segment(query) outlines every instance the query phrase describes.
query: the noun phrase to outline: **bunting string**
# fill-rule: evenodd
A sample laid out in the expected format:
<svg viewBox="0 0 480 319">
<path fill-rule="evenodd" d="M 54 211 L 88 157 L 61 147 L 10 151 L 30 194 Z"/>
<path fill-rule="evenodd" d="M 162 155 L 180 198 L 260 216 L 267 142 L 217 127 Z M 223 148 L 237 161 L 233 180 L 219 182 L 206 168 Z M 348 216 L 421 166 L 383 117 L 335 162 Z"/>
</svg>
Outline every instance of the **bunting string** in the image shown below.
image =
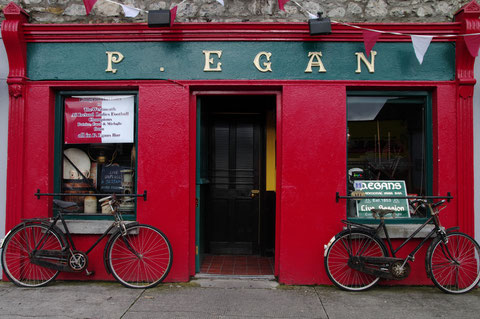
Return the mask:
<svg viewBox="0 0 480 319">
<path fill-rule="evenodd" d="M 416 56 L 420 64 L 422 64 L 424 56 L 433 38 L 464 37 L 467 48 L 472 56 L 475 57 L 478 55 L 478 51 L 480 47 L 480 33 L 460 34 L 421 35 L 415 34 L 379 30 L 363 27 L 353 24 L 332 20 L 331 23 L 341 25 L 360 30 L 362 30 L 366 52 L 368 56 L 375 45 L 375 44 L 382 34 L 389 34 L 399 36 L 406 36 L 410 37 L 413 45 Z M 135 17 L 141 12 L 148 13 L 148 10 L 145 10 L 126 5 L 112 0 L 104 0 L 106 1 L 121 6 L 126 17 Z M 290 1 L 297 6 L 311 19 L 317 19 L 318 17 L 310 12 L 295 0 Z M 87 15 L 88 15 L 97 1 L 98 0 L 83 0 Z M 178 7 L 188 0 L 183 0 L 170 9 L 172 24 L 175 20 L 178 8 Z M 285 5 L 291 0 L 277 0 L 279 9 L 285 12 Z M 224 7 L 224 0 L 216 0 L 220 4 Z"/>
</svg>

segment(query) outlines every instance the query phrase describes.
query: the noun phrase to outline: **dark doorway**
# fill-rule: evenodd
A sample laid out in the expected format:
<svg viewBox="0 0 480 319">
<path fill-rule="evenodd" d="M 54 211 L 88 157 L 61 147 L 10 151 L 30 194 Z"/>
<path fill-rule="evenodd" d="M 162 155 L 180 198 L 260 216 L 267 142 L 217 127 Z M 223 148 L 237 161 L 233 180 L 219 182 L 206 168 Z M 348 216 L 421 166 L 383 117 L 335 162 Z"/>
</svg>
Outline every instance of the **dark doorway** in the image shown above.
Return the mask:
<svg viewBox="0 0 480 319">
<path fill-rule="evenodd" d="M 256 95 L 250 96 L 237 96 L 207 96 L 201 98 L 202 119 L 205 127 L 203 148 L 206 152 L 202 155 L 205 174 L 208 181 L 205 194 L 203 218 L 204 242 L 203 252 L 215 255 L 230 255 L 274 254 L 275 198 L 266 188 L 267 126 L 267 118 L 275 117 L 275 96 Z"/>
</svg>

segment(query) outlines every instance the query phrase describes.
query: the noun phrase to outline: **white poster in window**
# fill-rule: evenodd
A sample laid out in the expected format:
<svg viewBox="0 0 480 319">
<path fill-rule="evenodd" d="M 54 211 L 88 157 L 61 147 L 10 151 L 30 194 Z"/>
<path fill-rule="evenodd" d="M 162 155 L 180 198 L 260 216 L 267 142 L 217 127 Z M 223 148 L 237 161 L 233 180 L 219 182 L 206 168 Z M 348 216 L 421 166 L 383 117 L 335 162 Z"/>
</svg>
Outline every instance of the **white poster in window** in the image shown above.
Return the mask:
<svg viewBox="0 0 480 319">
<path fill-rule="evenodd" d="M 78 96 L 76 97 L 70 97 L 65 99 L 65 131 L 64 139 L 66 144 L 107 143 L 134 143 L 134 96 Z"/>
</svg>

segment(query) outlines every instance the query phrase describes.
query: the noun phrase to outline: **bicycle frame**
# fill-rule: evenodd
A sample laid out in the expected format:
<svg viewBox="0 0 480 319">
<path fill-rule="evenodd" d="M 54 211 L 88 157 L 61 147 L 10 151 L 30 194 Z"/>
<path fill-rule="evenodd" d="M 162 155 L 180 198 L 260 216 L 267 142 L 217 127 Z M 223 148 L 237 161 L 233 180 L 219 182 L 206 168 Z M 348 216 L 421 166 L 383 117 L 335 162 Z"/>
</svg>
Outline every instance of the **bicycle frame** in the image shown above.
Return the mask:
<svg viewBox="0 0 480 319">
<path fill-rule="evenodd" d="M 66 258 L 71 255 L 72 252 L 76 250 L 75 244 L 63 215 L 62 210 L 58 209 L 57 214 L 49 224 L 48 230 L 43 235 L 34 248 L 32 252 L 32 262 L 41 266 L 61 271 L 70 272 L 76 272 L 66 264 L 60 264 L 44 260 L 42 257 L 47 257 Z M 65 240 L 66 238 L 65 247 L 60 251 L 42 251 L 41 249 L 45 243 L 46 237 L 50 230 L 54 230 L 59 220 L 60 220 L 64 228 Z M 115 212 L 115 220 L 85 253 L 87 255 L 108 235 L 113 228 L 119 227 L 120 221 Z M 132 249 L 126 240 L 125 241 L 129 249 Z M 32 219 L 30 221 L 34 222 L 39 220 Z M 44 254 L 40 256 L 40 252 Z M 26 221 L 28 224 L 29 220 Z"/>
<path fill-rule="evenodd" d="M 404 265 L 409 260 L 414 261 L 415 254 L 420 250 L 422 246 L 436 234 L 443 236 L 448 232 L 459 228 L 455 227 L 444 230 L 440 227 L 440 222 L 437 215 L 439 211 L 434 212 L 431 206 L 427 205 L 431 214 L 432 215 L 395 249 L 394 249 L 384 218 L 380 218 L 380 222 L 378 226 L 374 228 L 366 225 L 350 221 L 343 221 L 351 231 L 351 226 L 363 229 L 378 237 L 381 230 L 385 234 L 385 238 L 387 242 L 391 257 L 381 258 L 377 258 L 379 261 L 384 260 L 388 260 L 388 258 L 397 258 L 396 254 L 422 230 L 428 225 L 433 223 L 434 227 L 426 236 L 408 255 L 404 261 Z M 364 253 L 365 246 L 359 252 L 360 255 Z"/>
</svg>

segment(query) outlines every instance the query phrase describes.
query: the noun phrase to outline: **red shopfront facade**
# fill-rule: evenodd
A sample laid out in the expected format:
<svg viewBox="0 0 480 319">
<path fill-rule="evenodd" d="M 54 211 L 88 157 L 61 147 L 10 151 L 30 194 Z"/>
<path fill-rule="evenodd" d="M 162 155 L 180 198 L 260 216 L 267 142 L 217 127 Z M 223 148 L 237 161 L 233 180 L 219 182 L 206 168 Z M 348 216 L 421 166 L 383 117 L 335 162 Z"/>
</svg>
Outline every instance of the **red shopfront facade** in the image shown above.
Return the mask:
<svg viewBox="0 0 480 319">
<path fill-rule="evenodd" d="M 381 31 L 423 35 L 454 35 L 450 37 L 435 37 L 421 66 L 416 59 L 409 36 L 383 33 L 370 56 L 364 54 L 362 31 L 346 26 L 334 25 L 331 35 L 310 37 L 307 23 L 225 24 L 201 23 L 175 24 L 170 28 L 149 29 L 145 24 L 84 25 L 57 25 L 27 24 L 27 13 L 13 3 L 6 7 L 2 31 L 10 66 L 8 81 L 10 97 L 7 193 L 7 231 L 23 219 L 52 214 L 51 197 L 34 197 L 37 191 L 48 193 L 63 192 L 68 173 L 62 167 L 62 153 L 72 145 L 88 153 L 93 163 L 99 149 L 106 152 L 107 162 L 128 166 L 133 170 L 133 192 L 148 194 L 146 201 L 140 200 L 127 214 L 131 219 L 156 226 L 169 237 L 175 258 L 167 281 L 187 281 L 199 271 L 202 255 L 211 253 L 274 254 L 274 274 L 282 284 L 329 284 L 323 265 L 323 246 L 342 228 L 341 219 L 356 217 L 345 200 L 336 201 L 336 194 L 346 195 L 353 172 L 359 169 L 364 179 L 405 179 L 409 194 L 454 196 L 443 219 L 446 227 L 459 225 L 462 231 L 474 235 L 473 187 L 473 57 L 469 54 L 461 34 L 479 32 L 479 7 L 474 1 L 456 14 L 456 22 L 436 24 L 370 24 L 362 26 Z M 69 140 L 65 120 L 69 103 L 75 100 L 109 99 L 129 95 L 133 100 L 130 135 L 124 140 L 106 142 Z M 107 218 L 99 212 L 95 214 L 84 214 L 71 221 L 82 249 L 87 249 L 98 237 L 94 228 Z M 88 279 L 103 280 L 113 279 L 103 270 L 102 249 L 96 249 L 89 255 L 89 263 L 96 274 Z M 422 262 L 415 262 L 409 278 L 394 284 L 429 284 Z M 423 218 L 406 218 L 397 222 L 400 229 L 419 222 Z M 222 211 L 234 216 L 243 213 L 246 217 L 223 220 Z M 87 279 L 80 275 L 62 275 L 68 279 Z M 381 100 L 383 108 L 367 115 Z M 107 183 L 105 174 L 97 177 L 99 183 Z M 416 257 L 421 260 L 425 253 L 424 247 Z M 232 179 L 239 186 L 231 188 Z"/>
</svg>

